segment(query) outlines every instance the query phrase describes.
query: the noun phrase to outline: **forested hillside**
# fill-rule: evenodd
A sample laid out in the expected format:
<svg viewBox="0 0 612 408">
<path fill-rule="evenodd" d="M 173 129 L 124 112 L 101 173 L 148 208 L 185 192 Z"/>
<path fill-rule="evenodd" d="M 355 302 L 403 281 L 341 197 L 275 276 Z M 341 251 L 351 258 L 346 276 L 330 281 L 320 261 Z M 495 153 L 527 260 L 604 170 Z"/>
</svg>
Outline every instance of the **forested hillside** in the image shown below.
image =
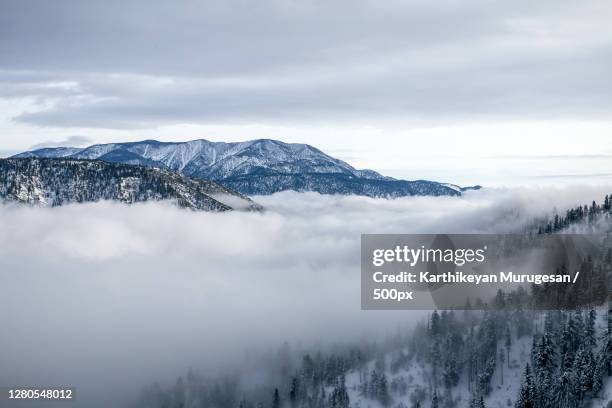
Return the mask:
<svg viewBox="0 0 612 408">
<path fill-rule="evenodd" d="M 594 201 L 589 205 L 579 205 L 574 208 L 568 209 L 563 213 L 556 213 L 551 217 L 537 222 L 535 229 L 539 234 L 560 232 L 569 230 L 573 227 L 584 227 L 579 232 L 597 231 L 597 226 L 601 223 L 607 221 L 612 215 L 612 194 L 605 196 L 602 203 L 598 203 Z M 606 228 L 610 226 L 610 223 L 605 223 Z"/>
<path fill-rule="evenodd" d="M 410 334 L 400 333 L 382 343 L 363 343 L 359 345 L 339 347 L 331 351 L 312 350 L 299 356 L 286 343 L 273 358 L 262 359 L 259 367 L 269 384 L 249 387 L 249 370 L 258 370 L 254 367 L 245 368 L 245 374 L 218 378 L 205 378 L 191 371 L 166 390 L 157 384 L 145 389 L 135 407 L 306 408 L 391 407 L 395 408 L 426 407 L 463 407 L 572 408 L 585 407 L 594 400 L 603 405 L 612 396 L 603 392 L 604 385 L 610 381 L 612 348 L 612 309 L 600 308 L 583 310 L 538 312 L 509 309 L 455 312 L 451 311 L 434 312 Z"/>
<path fill-rule="evenodd" d="M 189 178 L 173 171 L 99 161 L 70 159 L 20 158 L 18 159 L 0 159 L 0 200 L 44 206 L 58 206 L 71 203 L 93 202 L 103 200 L 110 200 L 128 203 L 149 201 L 168 200 L 176 202 L 179 206 L 198 210 L 217 211 L 224 211 L 236 208 L 260 209 L 260 207 L 249 199 L 222 186 L 210 181 Z"/>
</svg>

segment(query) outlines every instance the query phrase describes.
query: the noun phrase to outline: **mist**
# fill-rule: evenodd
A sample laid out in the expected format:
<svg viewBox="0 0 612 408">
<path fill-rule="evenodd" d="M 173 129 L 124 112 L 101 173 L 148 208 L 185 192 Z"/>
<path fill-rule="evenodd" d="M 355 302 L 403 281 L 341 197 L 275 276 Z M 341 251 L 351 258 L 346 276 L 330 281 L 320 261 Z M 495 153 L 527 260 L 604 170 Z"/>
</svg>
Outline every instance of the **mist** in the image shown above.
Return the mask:
<svg viewBox="0 0 612 408">
<path fill-rule="evenodd" d="M 108 202 L 52 208 L 37 208 L 8 205 L 0 206 L 0 325 L 0 384 L 10 386 L 71 386 L 76 388 L 75 406 L 115 406 L 152 382 L 168 383 L 191 367 L 208 375 L 238 367 L 248 351 L 272 349 L 285 341 L 305 347 L 316 344 L 379 338 L 401 326 L 411 326 L 424 317 L 420 312 L 360 311 L 359 239 L 361 233 L 517 233 L 534 218 L 602 198 L 609 190 L 604 186 L 567 186 L 554 188 L 488 189 L 466 193 L 463 197 L 412 197 L 389 200 L 350 196 L 324 196 L 314 193 L 286 192 L 254 199 L 267 209 L 263 212 L 204 213 L 178 209 L 170 203 L 148 203 L 129 206 Z"/>
</svg>

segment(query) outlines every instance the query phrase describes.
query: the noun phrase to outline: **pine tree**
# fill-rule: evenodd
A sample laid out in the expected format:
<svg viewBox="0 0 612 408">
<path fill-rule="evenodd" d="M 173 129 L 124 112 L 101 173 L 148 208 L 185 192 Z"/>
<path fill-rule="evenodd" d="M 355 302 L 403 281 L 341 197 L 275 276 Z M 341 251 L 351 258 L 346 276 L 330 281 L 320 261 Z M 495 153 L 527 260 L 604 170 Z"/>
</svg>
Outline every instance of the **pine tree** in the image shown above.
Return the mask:
<svg viewBox="0 0 612 408">
<path fill-rule="evenodd" d="M 573 351 L 571 329 L 571 323 L 572 317 L 571 314 L 568 318 L 568 322 L 565 327 L 562 333 L 561 338 L 560 344 L 561 362 L 561 368 L 566 371 L 570 370 L 573 364 L 574 355 Z"/>
<path fill-rule="evenodd" d="M 550 397 L 549 393 L 553 386 L 553 376 L 555 369 L 555 351 L 549 334 L 545 333 L 541 338 L 538 344 L 537 351 L 535 355 L 534 368 L 535 374 L 534 395 L 531 396 L 537 406 L 544 406 Z"/>
<path fill-rule="evenodd" d="M 385 374 L 383 373 L 379 378 L 379 385 L 377 393 L 378 395 L 378 399 L 381 403 L 383 406 L 387 406 L 389 402 L 390 398 L 389 396 L 387 379 Z"/>
<path fill-rule="evenodd" d="M 440 334 L 441 330 L 440 320 L 440 316 L 437 310 L 435 310 L 432 314 L 430 324 L 430 331 L 431 335 L 435 338 L 436 337 Z"/>
<path fill-rule="evenodd" d="M 532 340 L 531 349 L 531 364 L 536 365 L 537 358 L 538 344 L 538 338 L 537 336 L 533 336 Z"/>
<path fill-rule="evenodd" d="M 534 393 L 534 388 L 533 379 L 531 373 L 530 365 L 528 363 L 525 368 L 524 376 L 524 380 L 520 390 L 519 396 L 517 401 L 514 408 L 535 408 Z"/>
<path fill-rule="evenodd" d="M 503 385 L 504 381 L 504 365 L 505 355 L 502 349 L 501 348 L 499 353 L 500 367 L 500 371 L 501 381 L 501 385 Z"/>
<path fill-rule="evenodd" d="M 298 398 L 299 390 L 299 384 L 297 376 L 294 376 L 292 379 L 290 388 L 289 397 L 290 403 L 292 407 L 296 407 Z"/>
<path fill-rule="evenodd" d="M 375 369 L 371 371 L 370 380 L 368 386 L 368 391 L 367 393 L 368 397 L 373 398 L 377 398 L 379 386 L 379 378 L 378 374 Z"/>
<path fill-rule="evenodd" d="M 593 372 L 592 385 L 592 391 L 596 396 L 603 386 L 604 377 L 611 374 L 612 346 L 612 308 L 609 308 L 607 316 L 607 329 L 605 335 L 604 333 L 602 344 L 597 356 Z M 610 205 L 612 205 L 612 195 L 610 198 Z"/>
<path fill-rule="evenodd" d="M 325 388 L 322 384 L 321 388 L 320 397 L 319 401 L 318 408 L 325 408 L 326 400 L 326 393 Z"/>
<path fill-rule="evenodd" d="M 591 351 L 581 346 L 574 361 L 573 370 L 575 377 L 575 390 L 579 402 L 582 402 L 585 395 L 592 390 L 593 379 L 593 375 L 595 368 L 594 360 Z"/>
<path fill-rule="evenodd" d="M 606 367 L 607 373 L 608 376 L 612 376 L 612 301 L 608 302 L 607 322 L 607 326 L 606 335 L 603 342 L 601 354 L 605 357 L 603 361 Z"/>
<path fill-rule="evenodd" d="M 344 377 L 341 377 L 337 384 L 330 395 L 329 400 L 329 404 L 330 408 L 349 408 L 349 403 L 350 403 L 348 394 L 346 388 L 345 381 Z"/>
<path fill-rule="evenodd" d="M 512 342 L 510 328 L 507 324 L 505 332 L 505 345 L 507 356 L 507 363 L 509 369 L 510 367 L 510 351 Z"/>
<path fill-rule="evenodd" d="M 434 391 L 431 404 L 431 408 L 439 408 L 439 406 L 437 392 L 435 389 Z"/>
<path fill-rule="evenodd" d="M 568 327 L 570 339 L 570 349 L 573 351 L 577 351 L 580 345 L 583 332 L 584 328 L 582 316 L 582 312 L 577 309 L 568 321 Z"/>
<path fill-rule="evenodd" d="M 449 388 L 456 386 L 459 380 L 459 375 L 456 360 L 453 356 L 449 356 L 445 362 L 445 365 L 443 374 L 443 378 L 445 386 Z"/>
<path fill-rule="evenodd" d="M 280 408 L 281 404 L 280 401 L 280 397 L 278 388 L 275 388 L 272 401 L 271 408 Z"/>
<path fill-rule="evenodd" d="M 431 346 L 431 363 L 433 371 L 433 375 L 434 387 L 438 386 L 437 385 L 438 377 L 441 356 L 440 343 L 438 338 L 436 336 L 433 340 Z"/>
<path fill-rule="evenodd" d="M 592 391 L 594 396 L 597 396 L 599 392 L 603 387 L 603 380 L 605 373 L 605 365 L 601 363 L 603 362 L 600 355 L 596 361 L 596 365 L 593 373 L 592 384 Z"/>
<path fill-rule="evenodd" d="M 478 396 L 479 395 L 474 395 L 470 401 L 470 403 L 469 408 L 486 408 L 486 407 L 484 403 L 484 399 L 482 395 Z"/>
<path fill-rule="evenodd" d="M 561 375 L 559 379 L 555 388 L 555 392 L 552 399 L 555 407 L 561 407 L 566 408 L 575 407 L 577 403 L 575 396 L 575 388 L 574 384 L 573 373 L 569 370 L 565 370 Z"/>
<path fill-rule="evenodd" d="M 591 309 L 589 312 L 585 323 L 584 338 L 585 347 L 589 349 L 593 349 L 596 345 L 595 330 L 596 317 L 597 317 L 595 310 Z"/>
</svg>

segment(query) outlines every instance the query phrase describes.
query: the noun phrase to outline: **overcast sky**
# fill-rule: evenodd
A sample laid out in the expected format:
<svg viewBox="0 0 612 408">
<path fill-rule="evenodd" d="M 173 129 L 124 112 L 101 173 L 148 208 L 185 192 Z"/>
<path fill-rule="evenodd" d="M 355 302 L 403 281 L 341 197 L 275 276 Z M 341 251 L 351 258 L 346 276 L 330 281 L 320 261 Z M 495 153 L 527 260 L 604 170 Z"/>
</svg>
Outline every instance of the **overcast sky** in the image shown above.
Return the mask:
<svg viewBox="0 0 612 408">
<path fill-rule="evenodd" d="M 611 181 L 612 143 L 612 4 L 608 0 L 560 1 L 409 1 L 361 0 L 307 1 L 283 0 L 164 1 L 154 0 L 87 2 L 80 0 L 0 0 L 0 156 L 41 145 L 84 144 L 154 138 L 165 141 L 199 139 L 234 141 L 265 137 L 314 145 L 360 168 L 372 168 L 393 176 L 481 184 L 572 179 L 584 175 Z"/>
</svg>

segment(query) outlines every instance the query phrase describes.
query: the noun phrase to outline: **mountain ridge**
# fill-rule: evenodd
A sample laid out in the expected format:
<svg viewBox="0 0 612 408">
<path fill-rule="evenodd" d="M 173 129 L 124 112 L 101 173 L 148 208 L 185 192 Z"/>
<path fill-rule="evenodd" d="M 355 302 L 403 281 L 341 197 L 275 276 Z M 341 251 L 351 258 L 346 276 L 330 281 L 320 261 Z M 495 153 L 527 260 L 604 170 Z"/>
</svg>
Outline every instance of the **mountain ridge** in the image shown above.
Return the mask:
<svg viewBox="0 0 612 408">
<path fill-rule="evenodd" d="M 13 202 L 52 207 L 72 203 L 91 202 L 110 200 L 128 203 L 168 200 L 176 202 L 179 207 L 215 212 L 235 209 L 258 210 L 263 208 L 251 200 L 216 183 L 205 180 L 190 178 L 171 170 L 93 160 L 65 158 L 43 158 L 30 157 L 0 159 L 0 197 L 6 202 Z"/>
<path fill-rule="evenodd" d="M 135 142 L 97 144 L 82 148 L 67 147 L 38 149 L 20 153 L 12 158 L 35 157 L 46 157 L 87 159 L 164 168 L 180 172 L 186 176 L 215 181 L 242 194 L 255 195 L 267 195 L 286 190 L 305 191 L 314 191 L 324 194 L 352 194 L 390 198 L 415 195 L 443 195 L 456 196 L 469 189 L 479 189 L 479 186 L 466 188 L 427 180 L 399 180 L 368 169 L 359 170 L 339 159 L 335 158 L 308 144 L 288 143 L 270 139 L 258 139 L 242 142 L 212 142 L 205 139 L 198 139 L 185 142 L 163 142 L 151 139 Z"/>
</svg>

